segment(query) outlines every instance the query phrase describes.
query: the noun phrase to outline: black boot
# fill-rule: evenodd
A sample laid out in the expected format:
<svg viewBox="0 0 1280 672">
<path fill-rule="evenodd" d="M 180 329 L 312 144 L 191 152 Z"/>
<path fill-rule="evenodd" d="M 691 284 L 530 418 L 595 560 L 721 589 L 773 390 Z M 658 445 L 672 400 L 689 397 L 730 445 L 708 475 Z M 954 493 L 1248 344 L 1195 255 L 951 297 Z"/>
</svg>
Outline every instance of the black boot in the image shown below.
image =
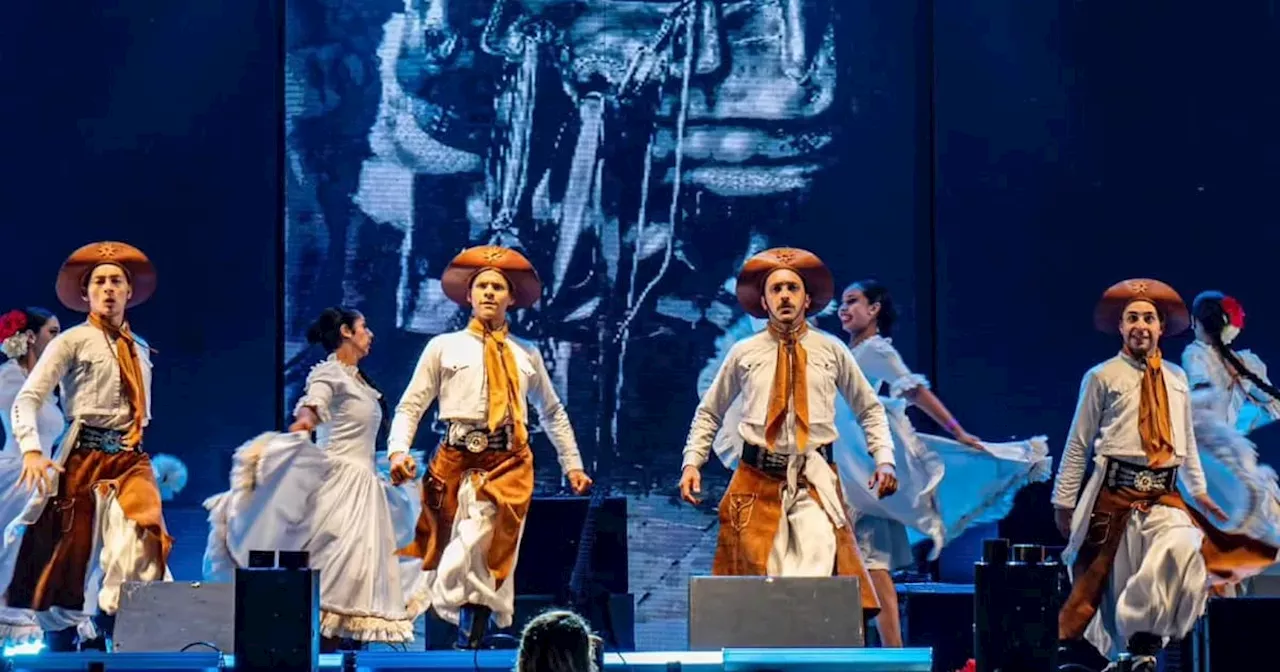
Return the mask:
<svg viewBox="0 0 1280 672">
<path fill-rule="evenodd" d="M 1163 638 L 1149 633 L 1137 633 L 1130 637 L 1127 647 L 1128 652 L 1121 655 L 1120 659 L 1107 668 L 1109 672 L 1157 672 L 1158 668 L 1157 656 L 1163 647 Z"/>
<path fill-rule="evenodd" d="M 424 638 L 425 650 L 451 650 L 456 636 L 455 627 L 437 614 L 434 608 L 429 608 L 425 614 L 424 625 Z"/>
<path fill-rule="evenodd" d="M 491 612 L 490 608 L 478 605 L 463 605 L 460 611 L 457 640 L 454 648 L 471 650 L 480 649 L 487 633 Z"/>
<path fill-rule="evenodd" d="M 109 651 L 110 647 L 110 643 L 113 637 L 114 629 L 116 618 L 115 614 L 107 614 L 99 613 L 92 617 L 95 627 L 98 632 L 98 636 L 90 640 L 81 641 L 80 646 L 81 650 Z"/>
<path fill-rule="evenodd" d="M 1063 671 L 1078 672 L 1100 671 L 1107 667 L 1110 662 L 1093 645 L 1082 639 L 1060 640 L 1058 647 L 1058 669 Z"/>
<path fill-rule="evenodd" d="M 74 627 L 60 630 L 46 632 L 43 638 L 44 646 L 47 651 L 56 653 L 77 651 L 77 632 Z"/>
<path fill-rule="evenodd" d="M 1157 672 L 1157 656 L 1162 649 L 1164 644 L 1163 638 L 1149 633 L 1137 633 L 1130 637 L 1127 648 L 1131 658 L 1130 661 L 1129 672 Z"/>
</svg>

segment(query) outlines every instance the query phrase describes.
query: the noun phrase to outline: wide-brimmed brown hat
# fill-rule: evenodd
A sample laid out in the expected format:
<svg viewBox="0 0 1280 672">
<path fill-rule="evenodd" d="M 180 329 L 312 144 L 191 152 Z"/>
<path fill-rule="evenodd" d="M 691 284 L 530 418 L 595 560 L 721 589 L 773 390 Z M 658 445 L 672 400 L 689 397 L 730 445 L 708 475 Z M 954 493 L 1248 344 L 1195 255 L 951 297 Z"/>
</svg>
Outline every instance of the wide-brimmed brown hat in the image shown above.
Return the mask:
<svg viewBox="0 0 1280 672">
<path fill-rule="evenodd" d="M 758 318 L 765 318 L 769 316 L 761 301 L 764 291 L 764 284 L 769 275 L 775 271 L 785 269 L 795 271 L 801 278 L 811 302 L 806 315 L 812 315 L 822 311 L 834 297 L 834 280 L 831 272 L 818 256 L 806 250 L 795 248 L 773 248 L 754 255 L 745 262 L 737 277 L 736 292 L 740 304 L 747 313 Z"/>
<path fill-rule="evenodd" d="M 453 259 L 443 273 L 441 280 L 443 290 L 446 296 L 459 305 L 468 306 L 472 280 L 481 271 L 489 269 L 502 273 L 510 283 L 514 308 L 528 308 L 536 304 L 541 294 L 542 284 L 530 261 L 516 250 L 498 246 L 479 246 L 465 249 Z"/>
<path fill-rule="evenodd" d="M 56 282 L 56 294 L 65 307 L 80 312 L 89 312 L 89 304 L 84 298 L 85 280 L 96 267 L 105 264 L 112 264 L 121 267 L 129 277 L 132 294 L 125 307 L 130 308 L 142 304 L 152 296 L 156 288 L 157 280 L 155 268 L 147 256 L 139 249 L 126 243 L 114 241 L 101 241 L 84 245 L 72 253 L 64 263 L 59 271 Z"/>
<path fill-rule="evenodd" d="M 1097 329 L 1106 333 L 1115 333 L 1125 309 L 1132 302 L 1142 300 L 1153 304 L 1164 320 L 1164 334 L 1175 335 L 1184 331 L 1190 326 L 1190 315 L 1187 307 L 1180 295 L 1169 285 L 1161 281 L 1147 278 L 1135 278 L 1119 282 L 1107 289 L 1096 306 L 1094 314 L 1094 324 Z"/>
</svg>

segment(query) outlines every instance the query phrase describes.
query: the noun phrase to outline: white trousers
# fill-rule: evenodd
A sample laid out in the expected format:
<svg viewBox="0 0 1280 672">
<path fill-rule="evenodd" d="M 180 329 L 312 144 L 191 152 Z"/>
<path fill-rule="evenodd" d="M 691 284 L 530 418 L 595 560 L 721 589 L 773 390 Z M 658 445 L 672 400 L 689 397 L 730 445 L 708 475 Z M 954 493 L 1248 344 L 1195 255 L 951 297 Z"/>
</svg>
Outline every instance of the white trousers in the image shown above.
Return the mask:
<svg viewBox="0 0 1280 672">
<path fill-rule="evenodd" d="M 1104 655 L 1115 656 L 1123 650 L 1129 638 L 1136 633 L 1147 633 L 1168 638 L 1180 638 L 1189 633 L 1204 610 L 1208 595 L 1207 570 L 1201 550 L 1203 534 L 1183 510 L 1154 504 L 1148 512 L 1133 511 L 1112 567 L 1109 585 L 1094 625 L 1087 633 L 1088 638 Z"/>
<path fill-rule="evenodd" d="M 511 567 L 511 572 L 501 586 L 497 586 L 488 566 L 488 553 L 494 534 L 494 522 L 497 511 L 495 504 L 479 496 L 470 471 L 462 477 L 458 498 L 458 504 L 450 539 L 443 550 L 430 590 L 431 606 L 442 620 L 458 625 L 461 607 L 468 604 L 488 607 L 498 628 L 506 628 L 512 624 L 514 615 L 514 575 L 519 553 L 519 543 Z"/>
<path fill-rule="evenodd" d="M 767 563 L 767 571 L 770 576 L 829 577 L 834 572 L 837 545 L 834 525 L 826 511 L 805 489 L 791 490 L 784 486 L 782 494 L 782 506 L 783 514 L 779 519 L 778 527 Z"/>
</svg>

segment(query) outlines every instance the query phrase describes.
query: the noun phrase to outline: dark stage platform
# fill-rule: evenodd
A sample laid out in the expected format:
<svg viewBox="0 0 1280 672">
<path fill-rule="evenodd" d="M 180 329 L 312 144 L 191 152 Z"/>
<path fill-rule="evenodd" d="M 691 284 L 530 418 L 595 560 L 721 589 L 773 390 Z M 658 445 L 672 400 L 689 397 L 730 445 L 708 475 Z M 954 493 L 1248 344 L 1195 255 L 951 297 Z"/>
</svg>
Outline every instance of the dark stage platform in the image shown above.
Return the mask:
<svg viewBox="0 0 1280 672">
<path fill-rule="evenodd" d="M 784 669 L 793 672 L 931 672 L 932 660 L 929 649 L 864 649 L 728 649 L 716 652 L 656 652 L 610 653 L 605 656 L 605 670 L 679 670 L 683 672 L 747 672 Z M 207 652 L 186 653 L 96 653 L 17 655 L 5 659 L 4 670 L 16 672 L 22 670 L 87 670 L 93 663 L 102 662 L 104 671 L 165 670 L 175 672 L 234 669 L 234 656 Z M 420 670 L 465 672 L 513 670 L 515 651 L 451 651 L 408 653 L 354 653 L 355 669 L 371 672 L 378 670 Z M 320 655 L 320 670 L 343 670 L 343 656 L 338 654 Z"/>
</svg>

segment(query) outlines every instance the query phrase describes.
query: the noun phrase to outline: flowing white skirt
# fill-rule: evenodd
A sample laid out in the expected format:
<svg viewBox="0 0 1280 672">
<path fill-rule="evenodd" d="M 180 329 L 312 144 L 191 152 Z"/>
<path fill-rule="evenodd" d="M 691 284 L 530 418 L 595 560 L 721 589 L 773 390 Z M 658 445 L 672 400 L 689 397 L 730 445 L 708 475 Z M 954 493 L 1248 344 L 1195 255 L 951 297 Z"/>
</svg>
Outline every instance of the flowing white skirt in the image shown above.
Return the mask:
<svg viewBox="0 0 1280 672">
<path fill-rule="evenodd" d="M 21 486 L 22 455 L 6 453 L 0 455 L 0 496 L 0 526 L 5 526 L 19 518 L 31 497 L 32 492 Z M 0 645 L 19 645 L 40 639 L 44 632 L 37 621 L 35 612 L 29 609 L 10 608 L 6 605 L 0 608 Z M 12 543 L 0 543 L 0 584 L 7 589 L 13 577 L 21 544 L 20 536 Z"/>
<path fill-rule="evenodd" d="M 1046 481 L 1051 477 L 1052 463 L 1045 436 L 1004 443 L 984 442 L 985 453 L 949 438 L 917 433 L 906 413 L 906 403 L 900 399 L 882 397 L 894 443 L 899 492 L 881 501 L 867 486 L 877 467 L 867 449 L 865 434 L 850 409 L 842 405 L 837 409 L 836 422 L 840 437 L 833 450 L 849 505 L 857 517 L 886 519 L 905 525 L 910 543 L 932 540 L 930 559 L 936 559 L 944 546 L 973 526 L 999 521 L 1010 513 L 1017 492 L 1028 483 Z M 892 570 L 911 562 L 909 552 L 904 559 L 900 545 L 894 544 Z"/>
<path fill-rule="evenodd" d="M 426 588 L 429 578 L 423 575 L 420 559 L 400 558 L 395 551 L 411 542 L 421 502 L 416 481 L 393 487 L 385 470 L 379 470 L 373 461 L 325 453 L 300 433 L 265 433 L 239 448 L 233 459 L 230 490 L 205 500 L 211 527 L 204 559 L 206 580 L 230 581 L 236 567 L 246 567 L 251 550 L 308 550 L 311 567 L 321 572 L 321 636 L 369 642 L 399 643 L 413 641 L 413 622 L 429 605 Z"/>
<path fill-rule="evenodd" d="M 1268 465 L 1259 463 L 1256 445 L 1233 427 L 1224 422 L 1212 409 L 1197 407 L 1193 412 L 1193 428 L 1210 497 L 1229 515 L 1225 522 L 1215 521 L 1215 527 L 1229 533 L 1242 534 L 1280 549 L 1280 485 L 1275 471 Z M 1189 506 L 1197 506 L 1190 494 L 1183 489 L 1183 495 Z"/>
</svg>

